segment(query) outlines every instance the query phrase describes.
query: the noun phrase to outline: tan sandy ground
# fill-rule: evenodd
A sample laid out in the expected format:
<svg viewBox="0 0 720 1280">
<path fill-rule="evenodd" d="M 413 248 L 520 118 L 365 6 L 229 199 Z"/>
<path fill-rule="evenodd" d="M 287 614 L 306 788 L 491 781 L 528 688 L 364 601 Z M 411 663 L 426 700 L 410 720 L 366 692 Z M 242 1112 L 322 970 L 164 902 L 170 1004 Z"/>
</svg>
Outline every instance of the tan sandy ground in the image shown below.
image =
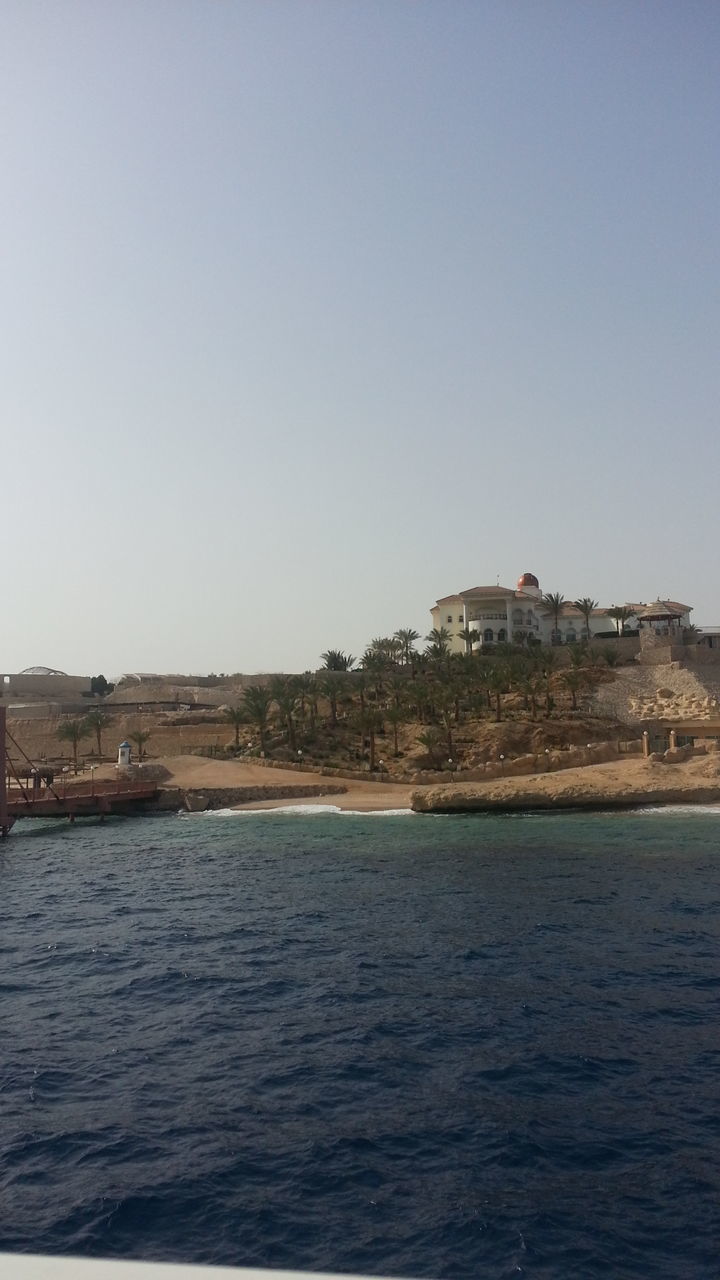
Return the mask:
<svg viewBox="0 0 720 1280">
<path fill-rule="evenodd" d="M 412 788 L 408 785 L 365 783 L 333 777 L 325 778 L 316 772 L 308 771 L 276 769 L 234 760 L 214 760 L 209 758 L 190 756 L 175 756 L 151 759 L 147 763 L 150 775 L 154 766 L 162 766 L 168 773 L 162 784 L 200 792 L 206 789 L 248 786 L 288 787 L 334 785 L 346 785 L 346 793 L 337 795 L 329 794 L 325 802 L 320 796 L 280 798 L 250 802 L 236 807 L 249 809 L 282 807 L 286 805 L 315 805 L 323 803 L 346 810 L 381 811 L 386 809 L 409 808 Z M 115 765 L 105 765 L 96 769 L 95 776 L 98 781 L 116 777 Z"/>
<path fill-rule="evenodd" d="M 412 805 L 417 811 L 436 812 L 499 810 L 628 805 L 693 803 L 720 804 L 720 755 L 697 756 L 682 764 L 651 762 L 638 757 L 550 773 L 473 783 L 415 788 L 412 795 Z"/>
<path fill-rule="evenodd" d="M 277 798 L 236 806 L 248 809 L 282 807 L 286 805 L 316 805 L 321 802 L 344 810 L 375 811 L 413 807 L 419 810 L 450 811 L 457 809 L 510 809 L 613 804 L 720 803 L 720 755 L 712 754 L 678 764 L 655 763 L 634 757 L 585 767 L 478 783 L 457 783 L 440 786 L 412 787 L 408 785 L 324 778 L 316 772 L 265 768 L 261 765 L 191 756 L 168 757 L 149 760 L 148 766 L 162 765 L 168 773 L 164 784 L 190 790 L 247 786 L 322 786 L 323 782 L 346 785 L 347 790 L 341 795 Z M 115 767 L 110 764 L 96 770 L 96 779 L 116 777 Z"/>
<path fill-rule="evenodd" d="M 383 784 L 361 783 L 348 780 L 347 785 L 348 789 L 345 794 L 331 795 L 324 799 L 318 796 L 286 799 L 274 799 L 233 806 L 240 809 L 269 809 L 288 806 L 310 806 L 325 805 L 346 811 L 369 812 L 379 812 L 398 809 L 409 809 L 412 787 L 398 784 Z"/>
</svg>

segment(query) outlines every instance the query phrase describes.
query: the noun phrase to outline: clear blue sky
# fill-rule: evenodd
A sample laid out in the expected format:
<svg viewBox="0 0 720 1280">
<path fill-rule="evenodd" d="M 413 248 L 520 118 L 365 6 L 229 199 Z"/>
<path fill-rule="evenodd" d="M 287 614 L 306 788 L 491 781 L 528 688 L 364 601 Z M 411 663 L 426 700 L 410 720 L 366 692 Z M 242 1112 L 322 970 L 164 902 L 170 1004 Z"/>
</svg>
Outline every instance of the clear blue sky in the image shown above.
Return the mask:
<svg viewBox="0 0 720 1280">
<path fill-rule="evenodd" d="M 720 622 L 718 478 L 720 6 L 708 0 L 254 0 L 5 0 L 0 17 L 0 170 L 3 192 L 1 372 L 3 593 L 2 671 L 42 662 L 73 672 L 303 670 L 330 646 L 359 653 L 370 638 L 408 625 L 426 633 L 435 597 L 533 570 L 544 590 L 595 597 L 606 604 L 661 595 L 693 604 L 698 623 Z"/>
</svg>

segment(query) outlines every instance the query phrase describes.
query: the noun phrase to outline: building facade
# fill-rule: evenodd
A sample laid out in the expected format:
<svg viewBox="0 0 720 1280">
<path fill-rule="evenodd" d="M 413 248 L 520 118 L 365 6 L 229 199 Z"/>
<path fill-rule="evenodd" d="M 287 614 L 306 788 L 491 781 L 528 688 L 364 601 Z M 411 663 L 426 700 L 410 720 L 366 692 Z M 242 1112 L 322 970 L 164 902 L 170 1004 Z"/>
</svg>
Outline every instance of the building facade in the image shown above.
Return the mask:
<svg viewBox="0 0 720 1280">
<path fill-rule="evenodd" d="M 556 619 L 553 612 L 544 601 L 538 579 L 533 573 L 521 574 L 515 589 L 501 586 L 480 586 L 438 599 L 431 611 L 433 629 L 443 628 L 449 633 L 451 652 L 461 653 L 505 643 L 525 644 L 572 644 L 618 631 L 612 615 L 613 606 L 594 609 L 589 617 L 589 631 L 586 618 L 573 602 L 564 602 Z M 622 628 L 626 631 L 637 632 L 643 628 L 658 625 L 652 619 L 640 620 L 648 605 L 633 603 L 624 606 L 628 612 Z M 677 602 L 665 602 L 680 628 L 689 626 L 691 607 Z M 471 640 L 469 634 L 472 630 L 478 635 Z"/>
</svg>

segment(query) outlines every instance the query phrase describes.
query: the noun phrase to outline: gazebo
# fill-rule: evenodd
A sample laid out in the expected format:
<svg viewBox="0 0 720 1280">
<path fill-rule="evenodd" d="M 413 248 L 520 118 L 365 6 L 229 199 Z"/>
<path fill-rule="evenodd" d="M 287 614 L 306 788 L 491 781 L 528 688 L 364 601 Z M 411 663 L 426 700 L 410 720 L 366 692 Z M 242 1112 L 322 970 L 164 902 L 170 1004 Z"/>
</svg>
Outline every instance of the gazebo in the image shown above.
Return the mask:
<svg viewBox="0 0 720 1280">
<path fill-rule="evenodd" d="M 637 616 L 640 626 L 641 634 L 649 632 L 656 636 L 669 637 L 675 637 L 681 633 L 680 620 L 683 615 L 682 611 L 673 604 L 659 599 L 638 612 Z"/>
</svg>

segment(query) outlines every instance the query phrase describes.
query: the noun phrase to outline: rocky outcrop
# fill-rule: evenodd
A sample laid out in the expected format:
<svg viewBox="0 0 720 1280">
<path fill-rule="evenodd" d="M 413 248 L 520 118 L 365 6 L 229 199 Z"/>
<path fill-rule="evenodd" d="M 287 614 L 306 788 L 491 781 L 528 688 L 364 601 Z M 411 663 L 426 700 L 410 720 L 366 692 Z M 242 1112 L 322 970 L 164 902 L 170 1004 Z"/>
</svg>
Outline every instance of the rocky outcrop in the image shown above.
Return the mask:
<svg viewBox="0 0 720 1280">
<path fill-rule="evenodd" d="M 720 764 L 705 758 L 702 764 L 697 760 L 671 767 L 664 761 L 642 761 L 566 771 L 561 773 L 485 784 L 459 784 L 419 789 L 411 794 L 411 807 L 419 813 L 502 812 L 564 808 L 631 807 L 639 805 L 686 803 L 720 803 Z"/>
<path fill-rule="evenodd" d="M 592 709 L 597 715 L 614 717 L 625 723 L 652 720 L 699 720 L 720 718 L 720 684 L 716 670 L 690 670 L 675 663 L 658 668 L 623 668 L 617 671 L 615 681 L 598 686 L 592 699 Z"/>
</svg>

